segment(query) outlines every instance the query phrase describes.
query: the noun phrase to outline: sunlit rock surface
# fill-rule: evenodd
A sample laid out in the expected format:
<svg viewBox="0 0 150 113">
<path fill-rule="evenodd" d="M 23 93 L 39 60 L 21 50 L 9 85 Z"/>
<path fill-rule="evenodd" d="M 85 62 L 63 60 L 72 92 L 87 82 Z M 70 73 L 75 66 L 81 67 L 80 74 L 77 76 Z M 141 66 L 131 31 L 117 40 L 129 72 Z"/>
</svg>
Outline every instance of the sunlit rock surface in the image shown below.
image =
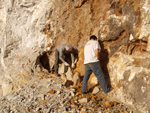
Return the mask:
<svg viewBox="0 0 150 113">
<path fill-rule="evenodd" d="M 27 1 L 15 0 L 1 0 L 0 3 L 0 16 L 1 14 L 0 21 L 0 49 L 1 47 L 0 52 L 1 65 L 0 70 L 2 82 L 0 85 L 1 85 L 6 88 L 7 86 L 10 90 L 9 85 L 6 85 L 4 78 L 9 80 L 6 80 L 12 82 L 11 89 L 14 90 L 27 83 L 26 79 L 33 73 L 34 69 L 36 66 L 36 60 L 39 55 L 44 51 L 45 44 L 45 35 L 42 34 L 42 29 L 44 29 L 46 21 L 50 15 L 50 13 L 51 1 L 45 0 L 31 0 Z M 50 7 L 45 7 L 47 5 Z M 8 93 L 3 93 L 4 95 Z"/>
<path fill-rule="evenodd" d="M 148 107 L 150 98 L 149 92 L 150 88 L 149 83 L 150 59 L 149 61 L 150 55 L 149 53 L 150 49 L 150 30 L 149 32 L 150 24 L 150 0 L 74 0 L 32 0 L 28 1 L 14 0 L 1 0 L 0 3 L 0 74 L 1 72 L 0 81 L 0 95 L 5 95 L 17 89 L 27 83 L 31 79 L 33 75 L 37 75 L 45 67 L 49 72 L 52 71 L 54 60 L 54 51 L 56 46 L 63 43 L 69 43 L 79 52 L 84 50 L 82 49 L 92 34 L 96 35 L 100 41 L 99 41 L 102 48 L 101 53 L 101 65 L 108 85 L 112 85 L 113 89 L 108 95 L 113 99 L 122 102 L 137 112 L 142 112 L 146 113 L 150 112 L 150 108 Z M 75 71 L 80 73 L 80 77 L 84 75 L 83 55 L 79 55 L 79 56 Z M 5 91 L 2 89 L 8 89 Z"/>
</svg>

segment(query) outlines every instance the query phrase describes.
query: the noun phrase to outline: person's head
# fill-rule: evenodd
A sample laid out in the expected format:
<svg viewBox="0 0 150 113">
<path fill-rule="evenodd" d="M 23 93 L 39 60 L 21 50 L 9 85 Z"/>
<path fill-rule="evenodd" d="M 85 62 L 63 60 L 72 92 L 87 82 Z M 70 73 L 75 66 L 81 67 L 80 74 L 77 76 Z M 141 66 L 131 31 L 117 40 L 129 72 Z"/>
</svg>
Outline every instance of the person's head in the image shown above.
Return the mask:
<svg viewBox="0 0 150 113">
<path fill-rule="evenodd" d="M 69 51 L 67 52 L 72 51 L 72 47 L 70 45 L 66 45 L 65 49 L 66 47 L 66 51 Z"/>
<path fill-rule="evenodd" d="M 91 35 L 93 36 L 90 36 L 90 40 L 97 40 L 97 37 L 95 35 Z"/>
</svg>

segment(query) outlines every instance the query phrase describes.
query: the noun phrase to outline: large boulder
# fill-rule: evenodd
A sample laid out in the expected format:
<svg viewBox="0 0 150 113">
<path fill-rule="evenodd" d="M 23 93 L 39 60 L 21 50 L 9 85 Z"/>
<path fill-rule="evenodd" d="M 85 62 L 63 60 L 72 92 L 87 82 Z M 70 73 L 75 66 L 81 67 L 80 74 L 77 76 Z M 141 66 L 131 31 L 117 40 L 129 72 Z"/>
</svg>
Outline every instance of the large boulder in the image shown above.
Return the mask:
<svg viewBox="0 0 150 113">
<path fill-rule="evenodd" d="M 150 97 L 148 93 L 150 89 L 150 85 L 149 87 L 150 81 L 149 77 L 150 71 L 150 58 L 149 53 L 137 53 L 134 55 L 130 56 L 120 53 L 116 53 L 115 55 L 110 58 L 110 61 L 108 65 L 111 81 L 111 83 L 114 89 L 114 92 L 112 93 L 110 92 L 111 99 L 113 99 L 124 103 L 129 106 L 137 112 L 148 112 L 150 111 L 149 107 L 148 107 L 150 103 L 149 104 Z M 140 105 L 144 105 L 146 107 L 144 107 Z"/>
</svg>

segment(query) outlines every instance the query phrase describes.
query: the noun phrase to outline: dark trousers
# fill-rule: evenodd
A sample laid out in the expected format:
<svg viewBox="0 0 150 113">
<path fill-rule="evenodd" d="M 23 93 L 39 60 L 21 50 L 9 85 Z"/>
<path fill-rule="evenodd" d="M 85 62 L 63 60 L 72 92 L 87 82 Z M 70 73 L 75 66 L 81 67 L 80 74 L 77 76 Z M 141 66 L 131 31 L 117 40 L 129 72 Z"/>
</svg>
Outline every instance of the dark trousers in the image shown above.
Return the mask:
<svg viewBox="0 0 150 113">
<path fill-rule="evenodd" d="M 56 49 L 55 51 L 55 61 L 54 68 L 54 72 L 58 74 L 59 62 L 59 53 Z M 64 68 L 64 72 L 67 72 L 68 68 L 66 65 Z M 66 56 L 64 54 L 63 58 L 65 59 L 66 62 Z"/>
<path fill-rule="evenodd" d="M 101 85 L 101 87 L 106 94 L 109 90 L 105 82 L 104 76 L 101 68 L 99 62 L 95 62 L 93 63 L 85 64 L 85 74 L 83 79 L 83 83 L 82 92 L 87 92 L 88 91 L 87 84 L 89 78 L 92 73 L 93 71 L 98 80 L 100 85 Z"/>
</svg>

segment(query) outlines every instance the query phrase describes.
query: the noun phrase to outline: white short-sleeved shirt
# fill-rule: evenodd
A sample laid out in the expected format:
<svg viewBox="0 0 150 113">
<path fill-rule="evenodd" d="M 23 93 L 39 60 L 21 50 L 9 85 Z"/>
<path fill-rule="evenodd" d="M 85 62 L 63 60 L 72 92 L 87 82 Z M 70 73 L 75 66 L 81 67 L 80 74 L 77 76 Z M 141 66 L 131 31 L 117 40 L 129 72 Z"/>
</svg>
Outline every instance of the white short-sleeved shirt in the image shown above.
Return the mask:
<svg viewBox="0 0 150 113">
<path fill-rule="evenodd" d="M 91 40 L 87 42 L 84 48 L 84 64 L 86 64 L 94 62 L 98 62 L 99 61 L 96 56 L 96 49 L 101 49 L 100 45 L 99 45 L 98 41 L 94 40 Z"/>
</svg>

